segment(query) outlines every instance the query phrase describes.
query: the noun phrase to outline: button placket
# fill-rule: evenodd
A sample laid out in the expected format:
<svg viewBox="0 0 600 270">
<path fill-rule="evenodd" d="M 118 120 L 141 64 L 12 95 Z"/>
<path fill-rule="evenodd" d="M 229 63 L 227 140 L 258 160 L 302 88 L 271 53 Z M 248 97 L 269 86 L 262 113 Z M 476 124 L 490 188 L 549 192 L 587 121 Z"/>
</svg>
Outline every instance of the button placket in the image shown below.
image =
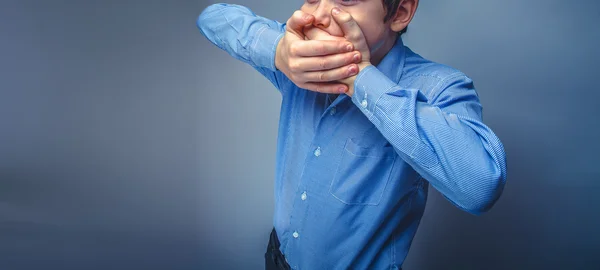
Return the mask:
<svg viewBox="0 0 600 270">
<path fill-rule="evenodd" d="M 365 91 L 363 100 L 362 100 L 360 104 L 362 108 L 366 109 L 368 105 L 368 103 L 367 99 L 368 95 L 366 91 Z"/>
<path fill-rule="evenodd" d="M 337 110 L 336 107 L 332 107 L 330 110 L 330 115 L 332 115 L 332 116 L 336 114 Z"/>
<path fill-rule="evenodd" d="M 361 104 L 362 107 L 365 108 L 368 106 L 368 103 L 366 99 L 362 101 Z"/>
</svg>

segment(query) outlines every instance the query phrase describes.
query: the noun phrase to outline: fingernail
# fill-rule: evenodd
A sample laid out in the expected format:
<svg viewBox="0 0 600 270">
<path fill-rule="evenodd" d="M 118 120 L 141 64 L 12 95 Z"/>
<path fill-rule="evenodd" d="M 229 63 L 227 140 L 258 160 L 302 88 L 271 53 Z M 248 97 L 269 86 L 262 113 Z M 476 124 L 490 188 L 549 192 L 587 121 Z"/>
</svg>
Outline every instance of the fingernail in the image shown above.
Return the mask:
<svg viewBox="0 0 600 270">
<path fill-rule="evenodd" d="M 334 15 L 338 15 L 340 12 L 341 11 L 337 8 L 334 8 L 333 7 L 332 12 Z"/>
<path fill-rule="evenodd" d="M 361 61 L 360 56 L 359 54 L 355 54 L 353 57 L 354 62 L 355 61 L 359 61 L 360 59 Z"/>
<path fill-rule="evenodd" d="M 356 72 L 356 67 L 354 66 L 350 66 L 348 69 L 350 73 L 350 75 L 354 75 Z"/>
<path fill-rule="evenodd" d="M 353 49 L 353 45 L 351 44 L 347 44 L 346 47 L 347 52 L 348 51 L 352 51 Z"/>
<path fill-rule="evenodd" d="M 345 93 L 345 91 L 346 91 L 344 87 L 341 87 L 338 89 L 339 93 Z"/>
</svg>

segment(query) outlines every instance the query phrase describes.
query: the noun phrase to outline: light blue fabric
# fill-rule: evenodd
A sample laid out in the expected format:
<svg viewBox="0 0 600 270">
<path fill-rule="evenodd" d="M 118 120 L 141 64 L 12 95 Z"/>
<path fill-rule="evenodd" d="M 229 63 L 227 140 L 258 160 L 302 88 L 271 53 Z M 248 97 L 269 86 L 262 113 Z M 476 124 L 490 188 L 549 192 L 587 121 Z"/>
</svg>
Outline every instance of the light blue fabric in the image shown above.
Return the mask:
<svg viewBox="0 0 600 270">
<path fill-rule="evenodd" d="M 276 161 L 274 226 L 281 242 L 281 250 L 293 269 L 388 269 L 401 268 L 424 211 L 429 183 L 459 208 L 474 214 L 479 214 L 490 209 L 502 192 L 506 178 L 505 153 L 500 140 L 482 121 L 482 108 L 471 79 L 459 71 L 424 59 L 404 46 L 400 37 L 380 64 L 361 70 L 355 82 L 355 92 L 352 98 L 342 94 L 333 101 L 330 95 L 300 89 L 273 65 L 276 47 L 285 30 L 284 24 L 255 15 L 251 10 L 238 5 L 214 4 L 203 11 L 197 22 L 200 32 L 213 43 L 237 59 L 249 64 L 270 80 L 282 94 Z"/>
</svg>

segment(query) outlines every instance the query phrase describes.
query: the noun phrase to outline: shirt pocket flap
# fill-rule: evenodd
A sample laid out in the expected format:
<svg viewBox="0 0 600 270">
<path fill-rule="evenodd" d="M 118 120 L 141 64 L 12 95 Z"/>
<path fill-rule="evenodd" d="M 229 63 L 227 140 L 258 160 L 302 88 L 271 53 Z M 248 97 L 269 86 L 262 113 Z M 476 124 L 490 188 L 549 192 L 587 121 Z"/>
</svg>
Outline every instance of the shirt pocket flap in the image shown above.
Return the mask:
<svg viewBox="0 0 600 270">
<path fill-rule="evenodd" d="M 375 146 L 367 147 L 359 144 L 356 139 L 349 138 L 346 142 L 345 149 L 348 153 L 358 157 L 366 157 L 389 158 L 393 158 L 397 155 L 392 145 L 380 146 Z"/>
</svg>

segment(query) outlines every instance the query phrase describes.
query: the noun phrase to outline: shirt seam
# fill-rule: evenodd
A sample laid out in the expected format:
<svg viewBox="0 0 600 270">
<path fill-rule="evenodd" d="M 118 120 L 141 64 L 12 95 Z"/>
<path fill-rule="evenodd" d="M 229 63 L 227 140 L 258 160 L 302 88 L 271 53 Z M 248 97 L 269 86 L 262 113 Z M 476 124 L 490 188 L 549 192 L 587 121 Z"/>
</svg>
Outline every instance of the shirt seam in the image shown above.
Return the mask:
<svg viewBox="0 0 600 270">
<path fill-rule="evenodd" d="M 444 78 L 440 78 L 440 80 L 433 88 L 428 98 L 429 99 L 431 104 L 435 103 L 435 101 L 442 93 L 447 88 L 443 87 L 441 87 L 445 85 L 451 80 L 462 77 L 464 78 L 467 76 L 460 72 L 456 72 L 449 75 Z"/>
<path fill-rule="evenodd" d="M 257 65 L 257 63 L 255 63 L 256 54 L 257 52 L 256 48 L 258 41 L 262 36 L 263 32 L 267 29 L 267 25 L 263 25 L 257 30 L 257 34 L 254 37 L 251 48 L 252 57 L 251 58 L 254 65 Z"/>
</svg>

